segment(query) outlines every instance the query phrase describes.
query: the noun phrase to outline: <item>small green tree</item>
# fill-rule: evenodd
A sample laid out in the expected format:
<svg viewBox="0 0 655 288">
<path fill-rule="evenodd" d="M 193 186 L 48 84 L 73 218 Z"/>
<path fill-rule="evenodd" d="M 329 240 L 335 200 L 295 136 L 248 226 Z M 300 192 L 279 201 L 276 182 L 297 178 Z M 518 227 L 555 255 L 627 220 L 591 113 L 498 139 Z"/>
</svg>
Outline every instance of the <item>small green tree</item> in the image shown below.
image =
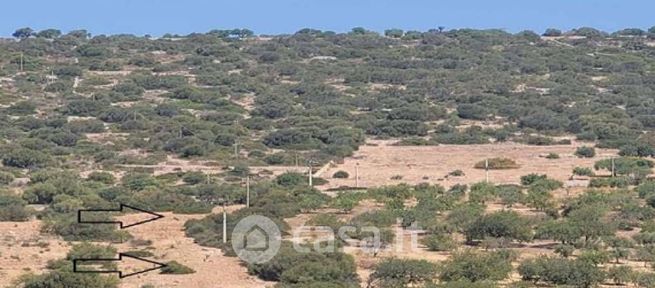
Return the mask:
<svg viewBox="0 0 655 288">
<path fill-rule="evenodd" d="M 14 37 L 20 39 L 24 39 L 34 36 L 35 32 L 34 30 L 28 27 L 23 27 L 25 28 L 20 28 L 15 31 L 12 35 Z"/>
<path fill-rule="evenodd" d="M 479 182 L 472 185 L 470 189 L 469 196 L 469 201 L 475 203 L 480 203 L 484 204 L 484 203 L 493 199 L 496 197 L 496 193 L 497 191 L 495 185 L 485 182 Z"/>
<path fill-rule="evenodd" d="M 400 38 L 404 35 L 404 31 L 401 29 L 387 29 L 389 30 L 385 30 L 385 36 L 393 38 Z"/>
<path fill-rule="evenodd" d="M 503 250 L 489 253 L 476 252 L 472 250 L 464 250 L 466 251 L 454 253 L 450 259 L 444 262 L 440 269 L 439 276 L 440 280 L 448 282 L 455 281 L 469 281 L 473 282 L 486 281 L 499 281 L 507 278 L 512 270 L 511 261 L 515 258 L 513 254 L 508 251 Z"/>
<path fill-rule="evenodd" d="M 612 258 L 614 258 L 616 264 L 620 264 L 620 259 L 627 258 L 630 254 L 630 249 L 634 247 L 634 242 L 627 238 L 618 237 L 614 236 L 610 236 L 605 239 L 605 243 L 609 246 L 609 252 Z"/>
<path fill-rule="evenodd" d="M 426 237 L 422 239 L 422 243 L 427 247 L 429 251 L 450 251 L 456 248 L 457 244 L 450 235 L 443 233 L 433 234 Z"/>
<path fill-rule="evenodd" d="M 37 33 L 36 32 L 36 37 L 50 39 L 54 39 L 59 37 L 63 34 L 62 33 L 60 30 L 56 29 L 44 29 L 46 30 L 42 30 Z"/>
<path fill-rule="evenodd" d="M 616 285 L 623 285 L 628 282 L 632 281 L 634 278 L 634 273 L 631 267 L 622 265 L 620 266 L 614 266 L 609 268 L 607 274 L 607 278 L 613 280 Z"/>
<path fill-rule="evenodd" d="M 543 34 L 543 36 L 552 37 L 557 37 L 562 35 L 562 31 L 558 29 L 552 28 L 548 28 Z"/>
<path fill-rule="evenodd" d="M 375 287 L 406 287 L 429 283 L 433 281 L 436 275 L 436 267 L 428 261 L 422 260 L 415 260 L 390 258 L 378 264 L 369 278 L 368 283 L 369 286 L 375 285 Z"/>
<path fill-rule="evenodd" d="M 497 238 L 502 238 L 516 240 L 520 242 L 527 242 L 532 240 L 533 236 L 533 232 L 528 220 L 522 217 L 517 213 L 513 211 L 500 211 L 482 216 L 471 224 L 464 232 L 468 243 L 476 239 L 480 240 L 488 237 Z"/>
</svg>

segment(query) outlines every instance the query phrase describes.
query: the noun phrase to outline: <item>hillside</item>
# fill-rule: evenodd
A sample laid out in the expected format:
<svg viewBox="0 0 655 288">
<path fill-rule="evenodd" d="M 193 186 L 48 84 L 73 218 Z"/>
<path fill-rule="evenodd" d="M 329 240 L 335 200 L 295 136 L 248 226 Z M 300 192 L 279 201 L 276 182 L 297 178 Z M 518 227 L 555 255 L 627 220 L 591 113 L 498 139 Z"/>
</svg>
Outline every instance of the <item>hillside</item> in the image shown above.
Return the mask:
<svg viewBox="0 0 655 288">
<path fill-rule="evenodd" d="M 655 33 L 628 28 L 611 34 L 585 27 L 564 33 L 551 29 L 542 36 L 530 31 L 512 34 L 499 30 L 439 29 L 422 32 L 391 29 L 382 34 L 355 27 L 349 34 L 306 29 L 287 35 L 256 35 L 247 28 L 158 37 L 126 35 L 90 35 L 85 29 L 70 32 L 18 30 L 15 39 L 0 40 L 0 226 L 11 232 L 0 243 L 9 252 L 0 255 L 0 286 L 20 283 L 26 287 L 207 287 L 225 278 L 224 287 L 505 287 L 631 285 L 654 287 L 652 264 L 655 259 L 655 186 L 651 178 L 655 148 Z M 241 263 L 232 250 L 232 234 L 222 243 L 223 206 L 228 208 L 228 228 L 250 215 L 264 215 L 278 224 L 283 234 L 280 254 L 267 264 Z M 70 260 L 83 256 L 112 256 L 124 250 L 191 269 L 188 275 L 176 275 L 178 270 L 122 279 L 108 275 L 73 273 Z M 118 202 L 165 214 L 167 219 L 147 228 L 121 230 L 114 226 L 76 223 L 79 209 L 118 207 Z M 320 229 L 301 237 L 293 232 L 304 225 L 332 227 L 353 226 L 349 241 L 336 240 L 338 251 L 299 253 L 291 244 L 321 238 Z M 371 248 L 367 226 L 379 227 L 382 245 Z M 409 241 L 417 231 L 420 245 L 409 252 L 396 246 Z M 582 272 L 568 274 L 553 267 Z M 311 168 L 313 186 L 306 183 Z"/>
</svg>

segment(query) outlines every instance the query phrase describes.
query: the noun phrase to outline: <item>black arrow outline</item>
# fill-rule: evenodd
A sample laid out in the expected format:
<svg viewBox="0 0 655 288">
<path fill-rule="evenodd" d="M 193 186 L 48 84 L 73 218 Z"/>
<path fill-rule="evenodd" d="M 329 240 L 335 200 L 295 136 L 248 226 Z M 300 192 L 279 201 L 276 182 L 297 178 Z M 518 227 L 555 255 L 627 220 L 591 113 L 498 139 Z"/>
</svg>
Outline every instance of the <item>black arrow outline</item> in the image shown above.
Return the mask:
<svg viewBox="0 0 655 288">
<path fill-rule="evenodd" d="M 162 263 L 138 257 L 134 256 L 124 253 L 119 253 L 118 259 L 110 258 L 104 258 L 82 259 L 73 259 L 73 273 L 87 273 L 104 274 L 108 274 L 117 273 L 120 279 L 152 271 L 161 269 L 169 265 Z M 149 263 L 157 265 L 157 267 L 155 267 L 140 271 L 127 274 L 124 275 L 122 271 L 118 270 L 101 271 L 87 270 L 78 270 L 78 263 L 83 262 L 95 262 L 122 261 L 123 257 L 130 258 Z"/>
<path fill-rule="evenodd" d="M 143 224 L 154 221 L 165 217 L 163 215 L 150 211 L 145 210 L 124 204 L 119 202 L 120 206 L 118 209 L 84 209 L 78 210 L 77 217 L 78 223 L 83 224 L 119 224 L 121 229 L 123 229 Z M 124 208 L 130 208 L 130 209 L 149 214 L 155 216 L 154 218 L 134 223 L 128 225 L 124 225 L 122 221 L 82 221 L 82 212 L 123 212 Z"/>
</svg>

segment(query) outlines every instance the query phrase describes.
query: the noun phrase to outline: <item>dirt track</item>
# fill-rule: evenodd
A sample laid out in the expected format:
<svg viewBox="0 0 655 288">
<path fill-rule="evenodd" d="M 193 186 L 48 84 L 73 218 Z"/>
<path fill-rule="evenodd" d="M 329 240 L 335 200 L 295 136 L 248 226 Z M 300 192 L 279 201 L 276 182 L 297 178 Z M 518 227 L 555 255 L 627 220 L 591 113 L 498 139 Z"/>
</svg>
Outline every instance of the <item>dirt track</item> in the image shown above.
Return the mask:
<svg viewBox="0 0 655 288">
<path fill-rule="evenodd" d="M 208 288 L 213 287 L 238 288 L 255 288 L 272 286 L 272 283 L 268 283 L 248 275 L 246 267 L 242 266 L 238 258 L 224 256 L 220 249 L 199 246 L 193 243 L 193 239 L 184 236 L 183 225 L 187 220 L 201 218 L 206 215 L 181 215 L 169 213 L 162 213 L 165 217 L 156 221 L 143 225 L 133 227 L 129 230 L 132 235 L 139 239 L 151 240 L 152 244 L 154 257 L 148 257 L 159 262 L 176 261 L 193 269 L 197 273 L 182 275 L 164 275 L 153 272 L 123 279 L 120 288 L 138 288 L 149 283 L 159 288 L 188 287 Z M 117 245 L 120 251 L 136 249 L 128 244 Z M 127 217 L 133 217 L 136 215 L 128 215 Z"/>
</svg>

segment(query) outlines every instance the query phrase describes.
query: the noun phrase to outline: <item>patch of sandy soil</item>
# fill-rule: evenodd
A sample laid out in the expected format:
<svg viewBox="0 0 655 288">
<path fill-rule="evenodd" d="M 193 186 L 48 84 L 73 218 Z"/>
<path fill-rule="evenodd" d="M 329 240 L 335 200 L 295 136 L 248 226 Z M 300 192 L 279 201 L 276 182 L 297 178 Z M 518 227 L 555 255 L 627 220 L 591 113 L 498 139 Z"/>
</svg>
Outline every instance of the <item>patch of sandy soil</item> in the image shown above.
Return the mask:
<svg viewBox="0 0 655 288">
<path fill-rule="evenodd" d="M 247 268 L 242 265 L 238 258 L 224 256 L 220 249 L 199 246 L 185 236 L 183 226 L 186 220 L 204 218 L 205 214 L 189 215 L 182 215 L 170 213 L 162 213 L 165 217 L 156 221 L 133 227 L 127 229 L 136 239 L 151 241 L 147 244 L 131 242 L 111 245 L 121 252 L 144 250 L 151 252 L 153 256 L 144 258 L 159 262 L 176 261 L 193 269 L 197 273 L 182 275 L 164 275 L 154 271 L 122 279 L 119 288 L 139 288 L 148 283 L 160 288 L 187 287 L 212 288 L 217 287 L 233 288 L 250 287 L 255 288 L 272 286 L 276 283 L 262 281 L 247 273 Z M 0 222 L 0 228 L 3 234 L 0 238 L 0 287 L 10 287 L 17 278 L 27 273 L 45 273 L 48 261 L 65 258 L 71 246 L 59 237 L 40 233 L 41 221 L 33 220 L 26 222 Z M 130 259 L 119 264 L 121 271 L 133 271 L 140 268 L 149 268 L 151 267 Z M 118 220 L 133 222 L 143 220 L 143 214 L 131 214 L 117 217 Z M 243 207 L 243 205 L 226 206 L 227 212 L 232 212 Z M 212 212 L 221 214 L 223 207 L 218 207 Z M 98 243 L 98 245 L 109 245 L 109 243 Z"/>
<path fill-rule="evenodd" d="M 99 76 L 126 76 L 133 72 L 130 70 L 120 70 L 118 71 L 88 71 L 89 74 Z"/>
<path fill-rule="evenodd" d="M 255 99 L 255 95 L 252 93 L 248 93 L 250 94 L 245 94 L 239 97 L 232 100 L 233 102 L 248 111 L 252 111 L 254 109 Z"/>
<path fill-rule="evenodd" d="M 165 51 L 157 50 L 159 51 L 152 51 L 151 53 L 154 57 L 157 62 L 164 64 L 180 61 L 184 60 L 185 56 L 182 54 L 170 54 Z"/>
<path fill-rule="evenodd" d="M 342 170 L 351 174 L 349 179 L 328 179 L 329 183 L 320 187 L 322 189 L 334 188 L 342 186 L 355 186 L 355 176 L 358 169 L 360 187 L 373 187 L 403 183 L 416 184 L 424 182 L 450 187 L 455 184 L 471 184 L 485 180 L 485 170 L 472 168 L 476 163 L 487 158 L 502 157 L 513 159 L 520 165 L 520 169 L 496 170 L 490 170 L 489 176 L 490 181 L 499 184 L 520 184 L 520 176 L 532 173 L 546 174 L 550 177 L 563 182 L 567 182 L 571 176 L 573 167 L 593 167 L 594 162 L 616 155 L 617 151 L 610 149 L 596 149 L 596 158 L 579 158 L 574 155 L 576 148 L 585 144 L 575 142 L 571 145 L 539 146 L 533 146 L 515 143 L 502 143 L 478 145 L 403 146 L 391 146 L 396 141 L 390 140 L 374 140 L 363 146 L 352 157 L 346 158 L 342 164 L 334 165 L 323 174 L 327 179 L 337 171 Z M 450 171 L 461 169 L 466 175 L 457 177 L 447 176 Z M 543 157 L 549 153 L 556 153 L 560 155 L 560 159 L 548 159 Z M 392 180 L 392 176 L 403 176 L 398 180 Z M 600 170 L 597 174 L 604 174 Z"/>
<path fill-rule="evenodd" d="M 148 100 L 154 103 L 160 104 L 165 102 L 169 100 L 169 98 L 163 97 L 162 96 L 169 92 L 165 90 L 146 90 L 143 96 L 143 99 Z"/>
<path fill-rule="evenodd" d="M 456 128 L 461 131 L 471 127 L 476 126 L 484 128 L 498 129 L 504 127 L 504 123 L 507 123 L 502 119 L 496 119 L 495 121 L 493 120 L 487 121 L 465 120 L 461 120 L 460 123 Z"/>
<path fill-rule="evenodd" d="M 371 83 L 370 85 L 369 83 L 370 90 L 376 91 L 381 91 L 391 89 L 406 90 L 406 85 L 387 84 L 377 83 Z"/>
<path fill-rule="evenodd" d="M 308 171 L 307 167 L 297 166 L 251 166 L 250 169 L 253 173 L 259 174 L 260 176 L 264 175 L 277 176 L 283 174 L 287 172 L 293 172 L 306 174 Z"/>
<path fill-rule="evenodd" d="M 36 220 L 25 222 L 0 222 L 0 231 L 2 231 L 0 238 L 0 287 L 11 287 L 12 282 L 25 273 L 40 273 L 44 271 L 48 261 L 60 259 L 65 257 L 70 247 L 65 241 L 58 237 L 50 235 L 44 235 L 40 234 L 41 222 Z"/>
<path fill-rule="evenodd" d="M 187 220 L 201 218 L 206 215 L 183 215 L 168 213 L 162 213 L 165 217 L 156 221 L 130 228 L 129 232 L 137 239 L 149 240 L 153 242 L 148 246 L 148 250 L 152 252 L 154 256 L 145 258 L 160 262 L 176 261 L 193 269 L 197 273 L 182 275 L 164 275 L 154 271 L 121 280 L 120 288 L 138 288 L 149 283 L 159 288 L 188 287 L 208 288 L 219 287 L 231 288 L 270 287 L 275 283 L 265 282 L 247 274 L 247 268 L 242 266 L 238 258 L 224 256 L 220 249 L 199 246 L 193 242 L 193 239 L 185 237 L 183 225 Z M 146 247 L 134 247 L 129 242 L 115 246 L 121 251 L 138 250 Z M 123 215 L 121 220 L 128 220 L 139 215 Z M 228 207 L 228 212 L 239 208 L 237 207 Z"/>
<path fill-rule="evenodd" d="M 129 133 L 120 133 L 108 132 L 105 132 L 101 133 L 86 133 L 85 135 L 88 140 L 92 142 L 101 144 L 106 143 L 113 143 L 116 139 L 125 140 L 129 135 Z"/>
<path fill-rule="evenodd" d="M 177 172 L 198 171 L 210 174 L 214 174 L 224 172 L 219 165 L 215 162 L 210 161 L 188 160 L 177 158 L 168 154 L 166 161 L 153 165 L 125 164 L 117 165 L 118 167 L 127 168 L 144 168 L 153 169 L 153 173 L 155 176 Z"/>
</svg>

